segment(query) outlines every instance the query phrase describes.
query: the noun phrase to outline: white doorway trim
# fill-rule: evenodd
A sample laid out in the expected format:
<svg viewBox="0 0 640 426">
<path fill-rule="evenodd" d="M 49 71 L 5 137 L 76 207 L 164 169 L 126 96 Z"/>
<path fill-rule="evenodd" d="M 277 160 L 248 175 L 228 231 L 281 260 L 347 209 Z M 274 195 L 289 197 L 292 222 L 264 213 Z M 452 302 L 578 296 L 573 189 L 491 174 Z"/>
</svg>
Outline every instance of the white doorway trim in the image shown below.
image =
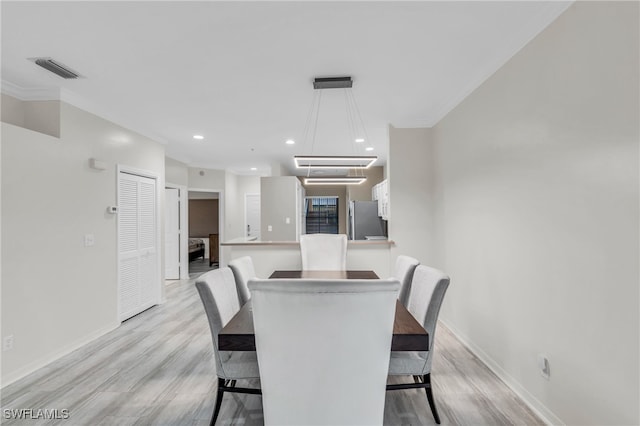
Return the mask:
<svg viewBox="0 0 640 426">
<path fill-rule="evenodd" d="M 126 165 L 116 164 L 116 200 L 119 199 L 120 178 L 122 173 L 140 176 L 152 179 L 156 181 L 155 190 L 155 217 L 156 229 L 155 233 L 156 257 L 156 272 L 157 282 L 154 289 L 153 301 L 156 305 L 164 302 L 163 286 L 164 278 L 163 262 L 162 258 L 164 255 L 164 240 L 162 234 L 162 228 L 163 224 L 160 223 L 160 202 L 163 198 L 160 193 L 164 191 L 164 185 L 161 185 L 160 175 L 153 171 L 131 167 Z M 119 219 L 116 222 L 116 259 L 118 259 L 116 268 L 117 277 L 120 277 L 120 257 L 119 253 L 120 241 L 120 228 Z M 121 308 L 120 303 L 120 278 L 118 278 L 118 283 L 116 295 L 117 299 L 116 304 L 117 308 L 116 317 L 119 322 L 123 320 L 120 317 Z"/>
<path fill-rule="evenodd" d="M 189 279 L 188 266 L 188 213 L 187 209 L 188 201 L 188 193 L 186 185 L 181 185 L 170 183 L 165 183 L 165 188 L 173 188 L 179 190 L 180 208 L 180 279 Z"/>
<path fill-rule="evenodd" d="M 203 192 L 218 193 L 218 232 L 219 244 L 226 240 L 224 238 L 225 232 L 225 197 L 224 190 L 212 188 L 193 188 L 189 187 L 188 190 L 190 192 Z M 219 248 L 219 267 L 226 266 L 223 249 Z M 187 238 L 188 236 L 189 230 L 187 233 Z"/>
<path fill-rule="evenodd" d="M 260 193 L 245 193 L 244 196 L 244 221 L 243 234 L 247 234 L 247 228 L 248 224 L 247 217 L 248 197 L 260 197 Z M 261 239 L 261 235 L 257 236 L 258 240 Z"/>
</svg>

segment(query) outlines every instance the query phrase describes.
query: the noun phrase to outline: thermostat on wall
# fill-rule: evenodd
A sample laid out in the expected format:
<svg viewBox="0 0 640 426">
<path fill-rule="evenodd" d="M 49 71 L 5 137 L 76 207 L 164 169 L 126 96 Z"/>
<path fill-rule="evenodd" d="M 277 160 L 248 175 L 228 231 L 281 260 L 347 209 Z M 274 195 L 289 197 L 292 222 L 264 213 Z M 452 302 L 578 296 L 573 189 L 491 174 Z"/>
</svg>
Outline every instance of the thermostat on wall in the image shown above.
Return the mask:
<svg viewBox="0 0 640 426">
<path fill-rule="evenodd" d="M 118 211 L 118 207 L 116 206 L 108 206 L 107 208 L 107 212 L 111 214 L 116 214 Z"/>
</svg>

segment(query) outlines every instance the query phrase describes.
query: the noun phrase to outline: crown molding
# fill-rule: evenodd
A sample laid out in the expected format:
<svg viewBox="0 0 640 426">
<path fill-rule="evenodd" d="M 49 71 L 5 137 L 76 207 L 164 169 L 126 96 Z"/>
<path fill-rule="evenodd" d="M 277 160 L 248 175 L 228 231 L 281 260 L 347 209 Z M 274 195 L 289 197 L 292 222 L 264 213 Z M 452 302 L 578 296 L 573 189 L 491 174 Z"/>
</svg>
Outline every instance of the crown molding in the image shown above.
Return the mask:
<svg viewBox="0 0 640 426">
<path fill-rule="evenodd" d="M 434 124 L 433 120 L 425 119 L 420 119 L 418 120 L 404 120 L 396 121 L 388 123 L 395 128 L 431 128 Z"/>
<path fill-rule="evenodd" d="M 17 85 L 6 80 L 1 80 L 1 92 L 5 94 L 16 98 L 22 101 L 61 101 L 112 122 L 115 124 L 128 129 L 164 145 L 168 144 L 167 140 L 148 130 L 110 111 L 66 89 L 54 87 L 26 88 Z"/>
<path fill-rule="evenodd" d="M 6 80 L 1 80 L 1 93 L 14 97 L 22 101 L 55 101 L 60 100 L 60 88 L 54 87 L 26 88 L 17 85 Z"/>
</svg>

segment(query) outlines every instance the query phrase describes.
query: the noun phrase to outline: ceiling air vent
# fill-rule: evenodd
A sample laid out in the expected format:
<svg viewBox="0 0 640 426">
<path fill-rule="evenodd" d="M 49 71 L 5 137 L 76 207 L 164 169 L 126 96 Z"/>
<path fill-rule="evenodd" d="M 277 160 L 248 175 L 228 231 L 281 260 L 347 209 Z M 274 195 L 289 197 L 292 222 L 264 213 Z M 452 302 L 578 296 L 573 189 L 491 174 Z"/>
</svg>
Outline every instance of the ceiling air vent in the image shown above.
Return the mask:
<svg viewBox="0 0 640 426">
<path fill-rule="evenodd" d="M 63 78 L 68 79 L 76 79 L 82 76 L 65 65 L 50 58 L 28 58 L 33 61 L 38 65 L 55 74 Z"/>
</svg>

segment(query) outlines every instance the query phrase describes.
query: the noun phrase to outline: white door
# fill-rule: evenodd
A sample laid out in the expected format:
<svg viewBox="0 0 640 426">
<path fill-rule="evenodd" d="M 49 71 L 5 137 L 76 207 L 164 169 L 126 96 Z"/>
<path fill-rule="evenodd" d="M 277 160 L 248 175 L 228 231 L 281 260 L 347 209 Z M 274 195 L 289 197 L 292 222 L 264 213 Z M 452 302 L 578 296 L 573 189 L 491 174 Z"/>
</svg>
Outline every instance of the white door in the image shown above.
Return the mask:
<svg viewBox="0 0 640 426">
<path fill-rule="evenodd" d="M 174 280 L 180 279 L 180 190 L 177 188 L 165 188 L 165 279 Z"/>
<path fill-rule="evenodd" d="M 260 239 L 260 194 L 245 194 L 245 236 L 247 237 Z"/>
<path fill-rule="evenodd" d="M 120 172 L 118 186 L 118 275 L 119 319 L 123 320 L 133 316 L 158 303 L 160 286 L 158 275 L 157 245 L 156 180 L 128 173 Z"/>
</svg>

